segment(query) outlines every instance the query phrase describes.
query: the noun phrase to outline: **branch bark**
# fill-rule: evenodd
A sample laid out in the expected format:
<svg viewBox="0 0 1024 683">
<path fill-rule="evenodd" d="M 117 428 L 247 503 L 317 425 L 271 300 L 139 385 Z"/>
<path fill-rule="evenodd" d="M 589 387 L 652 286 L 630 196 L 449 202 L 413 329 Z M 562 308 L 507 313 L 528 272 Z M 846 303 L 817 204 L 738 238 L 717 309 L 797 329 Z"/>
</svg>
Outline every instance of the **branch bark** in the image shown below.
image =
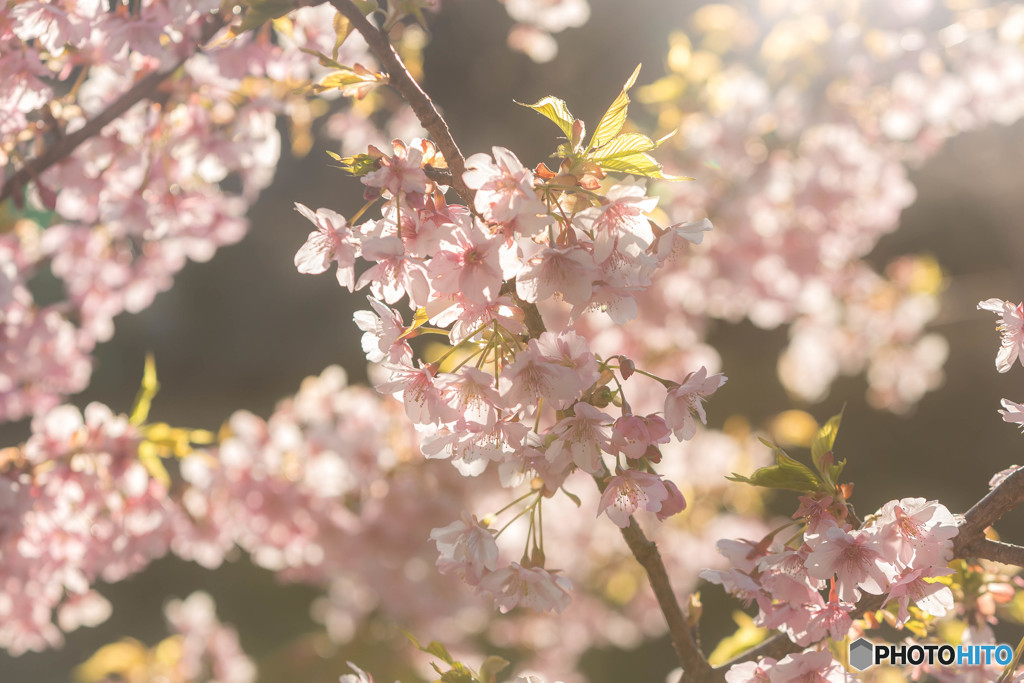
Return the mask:
<svg viewBox="0 0 1024 683">
<path fill-rule="evenodd" d="M 68 157 L 84 142 L 101 132 L 103 128 L 124 114 L 136 104 L 153 96 L 163 82 L 181 67 L 192 55 L 180 59 L 174 66 L 164 70 L 152 72 L 143 77 L 105 109 L 75 132 L 60 139 L 48 148 L 39 156 L 32 159 L 5 180 L 0 188 L 0 202 L 4 201 L 51 167 Z M 220 15 L 211 15 L 203 29 L 199 45 L 206 44 L 224 24 Z"/>
<path fill-rule="evenodd" d="M 430 98 L 410 74 L 385 33 L 373 25 L 351 0 L 330 0 L 330 4 L 351 22 L 353 28 L 360 33 L 389 76 L 391 85 L 395 87 L 412 108 L 417 118 L 441 151 L 451 171 L 452 186 L 469 207 L 473 207 L 473 193 L 465 184 L 462 177 L 465 170 L 465 160 L 446 123 L 437 110 Z"/>
</svg>

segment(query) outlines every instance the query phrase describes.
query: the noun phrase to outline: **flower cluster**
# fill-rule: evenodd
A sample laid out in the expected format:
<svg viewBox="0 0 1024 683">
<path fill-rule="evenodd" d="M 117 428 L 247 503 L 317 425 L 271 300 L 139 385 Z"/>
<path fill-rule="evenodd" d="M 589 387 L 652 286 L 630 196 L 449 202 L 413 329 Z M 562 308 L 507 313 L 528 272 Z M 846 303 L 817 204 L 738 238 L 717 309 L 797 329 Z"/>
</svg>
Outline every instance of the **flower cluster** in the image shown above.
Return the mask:
<svg viewBox="0 0 1024 683">
<path fill-rule="evenodd" d="M 884 277 L 862 260 L 882 236 L 896 229 L 901 211 L 915 199 L 907 168 L 933 156 L 951 136 L 995 122 L 1008 124 L 1024 115 L 1022 8 L 1002 2 L 983 2 L 957 8 L 928 0 L 903 8 L 846 0 L 820 5 L 720 3 L 699 8 L 670 40 L 667 75 L 642 91 L 642 98 L 675 137 L 664 149 L 662 159 L 697 176 L 698 183 L 665 186 L 666 209 L 676 220 L 709 215 L 717 227 L 703 248 L 685 253 L 660 277 L 666 286 L 648 289 L 640 299 L 640 323 L 623 332 L 641 346 L 650 338 L 686 339 L 692 346 L 704 341 L 709 319 L 748 320 L 762 328 L 791 324 L 791 343 L 779 362 L 779 376 L 786 389 L 804 401 L 822 400 L 836 377 L 866 372 L 871 404 L 902 413 L 940 384 L 948 345 L 925 327 L 935 317 L 942 274 L 906 280 L 907 261 L 894 263 Z M 663 353 L 657 347 L 635 360 L 651 363 Z"/>
<path fill-rule="evenodd" d="M 104 621 L 110 613 L 109 605 L 89 588 L 95 581 L 117 582 L 142 568 L 151 560 L 166 553 L 175 532 L 173 515 L 168 512 L 168 492 L 165 486 L 151 477 L 137 455 L 143 437 L 126 416 L 113 414 L 106 406 L 93 402 L 82 413 L 72 406 L 62 406 L 35 420 L 33 436 L 19 449 L 5 449 L 0 456 L 0 572 L 5 578 L 2 594 L 6 614 L 0 627 L 0 646 L 16 654 L 29 650 L 39 650 L 60 645 L 63 632 Z M 52 622 L 55 611 L 60 629 Z"/>
<path fill-rule="evenodd" d="M 49 224 L 42 230 L 27 219 L 0 231 L 0 422 L 41 414 L 89 384 L 93 346 L 112 337 L 117 314 L 145 310 L 189 260 L 208 261 L 221 246 L 237 242 L 247 233 L 247 210 L 272 179 L 282 151 L 277 118 L 291 120 L 293 145 L 311 138 L 306 128 L 319 108 L 299 92 L 326 72 L 308 52 L 329 52 L 335 47 L 334 10 L 329 4 L 292 11 L 287 30 L 271 42 L 239 31 L 240 17 L 225 24 L 217 2 L 142 0 L 134 10 L 116 3 L 27 1 L 0 8 L 0 73 L 6 86 L 0 96 L 0 166 L 11 169 L 0 187 L 0 196 L 40 210 Z M 45 149 L 62 150 L 68 137 L 97 122 L 146 79 L 160 86 L 160 91 L 131 104 L 112 124 L 101 127 L 51 165 L 36 170 L 24 162 Z M 60 300 L 44 305 L 35 300 L 36 282 L 50 272 L 64 287 Z M 364 43 L 353 37 L 335 55 L 339 60 L 371 62 Z"/>
<path fill-rule="evenodd" d="M 402 401 L 407 416 L 423 434 L 422 450 L 427 457 L 449 459 L 464 476 L 478 476 L 493 463 L 504 486 L 514 487 L 532 479 L 529 546 L 523 562 L 499 565 L 494 529 L 470 516 L 434 531 L 442 571 L 455 573 L 495 600 L 504 611 L 518 605 L 562 611 L 569 601 L 566 580 L 544 569 L 539 512 L 544 498 L 554 495 L 573 471 L 582 471 L 600 480 L 604 493 L 597 509 L 623 528 L 640 508 L 666 519 L 687 505 L 677 486 L 652 470 L 671 435 L 687 441 L 696 435 L 696 421 L 706 422 L 703 404 L 726 380 L 702 367 L 679 382 L 648 376 L 624 356 L 601 358 L 573 325 L 587 311 L 600 311 L 619 324 L 636 316 L 635 295 L 650 285 L 653 272 L 671 255 L 677 238 L 696 239 L 711 225 L 659 227 L 648 216 L 656 204 L 640 183 L 629 181 L 606 186 L 547 171 L 538 176 L 505 148 L 467 158 L 464 183 L 475 192 L 471 208 L 447 203 L 434 171 L 447 164 L 430 142 L 416 138 L 408 144 L 395 140 L 391 155 L 371 149 L 362 178 L 369 204 L 382 201 L 381 216 L 352 226 L 333 210 L 296 207 L 316 228 L 294 258 L 299 272 L 318 273 L 337 263 L 337 282 L 351 290 L 369 286 L 371 310 L 356 314 L 368 360 L 382 362 L 386 376 L 377 389 Z M 633 414 L 622 384 L 634 376 L 660 383 L 663 399 L 660 412 Z M 429 362 L 415 361 L 409 339 L 425 334 L 446 335 L 451 348 Z M 415 314 L 409 324 L 391 305 L 406 297 Z M 372 264 L 356 279 L 356 259 Z M 615 418 L 607 408 L 618 407 L 622 416 Z"/>
<path fill-rule="evenodd" d="M 866 595 L 883 596 L 880 605 L 895 604 L 894 626 L 901 629 L 911 618 L 911 605 L 924 614 L 941 617 L 953 608 L 953 594 L 949 586 L 935 579 L 954 573 L 946 566 L 952 558 L 952 539 L 957 533 L 957 523 L 944 505 L 916 497 L 888 502 L 862 525 L 849 517 L 849 507 L 825 494 L 801 496 L 799 509 L 793 515 L 804 530 L 790 541 L 780 541 L 777 534 L 792 525 L 780 528 L 759 541 L 721 540 L 717 548 L 732 564 L 728 570 L 709 570 L 701 573 L 702 578 L 718 584 L 748 604 L 758 604 L 757 625 L 783 632 L 796 644 L 807 648 L 827 638 L 840 641 L 850 633 L 858 604 Z M 828 652 L 823 652 L 812 668 L 824 676 L 834 664 Z M 765 676 L 775 665 L 783 667 L 767 680 L 793 680 L 779 678 L 791 663 L 761 662 Z M 749 663 L 736 666 L 733 670 L 748 672 Z M 821 594 L 828 589 L 828 599 Z"/>
</svg>

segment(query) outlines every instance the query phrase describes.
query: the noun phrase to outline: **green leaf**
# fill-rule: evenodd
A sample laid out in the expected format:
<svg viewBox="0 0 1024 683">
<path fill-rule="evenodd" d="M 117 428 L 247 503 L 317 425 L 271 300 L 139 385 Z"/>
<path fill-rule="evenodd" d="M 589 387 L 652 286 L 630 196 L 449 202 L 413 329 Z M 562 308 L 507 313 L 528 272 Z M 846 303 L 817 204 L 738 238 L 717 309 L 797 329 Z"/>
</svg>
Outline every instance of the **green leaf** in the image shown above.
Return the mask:
<svg viewBox="0 0 1024 683">
<path fill-rule="evenodd" d="M 339 163 L 338 168 L 357 177 L 366 175 L 376 169 L 377 165 L 376 159 L 367 154 L 359 154 L 347 157 L 343 157 L 338 154 L 328 150 L 326 153 L 332 158 Z"/>
<path fill-rule="evenodd" d="M 340 13 L 336 13 L 333 22 L 336 35 L 335 43 L 333 49 L 332 56 L 335 63 L 338 58 L 339 52 L 341 47 L 347 38 L 353 32 L 353 27 L 349 19 Z"/>
<path fill-rule="evenodd" d="M 462 665 L 460 663 L 461 668 L 456 667 L 446 672 L 442 673 L 440 680 L 443 683 L 476 683 L 476 682 L 471 672 Z"/>
<path fill-rule="evenodd" d="M 767 488 L 792 490 L 807 493 L 822 490 L 822 482 L 818 475 L 805 465 L 787 455 L 779 446 L 761 438 L 761 442 L 773 449 L 776 455 L 776 465 L 759 468 L 748 477 L 733 473 L 729 480 Z"/>
<path fill-rule="evenodd" d="M 596 161 L 616 158 L 649 151 L 655 149 L 656 143 L 647 136 L 639 133 L 626 133 L 616 137 L 600 148 L 594 150 L 587 157 Z"/>
<path fill-rule="evenodd" d="M 709 662 L 715 666 L 719 666 L 751 649 L 766 640 L 770 633 L 768 629 L 757 627 L 750 616 L 738 611 L 733 613 L 733 619 L 737 625 L 737 630 L 730 635 L 722 639 L 708 657 Z"/>
<path fill-rule="evenodd" d="M 455 666 L 457 663 L 443 644 L 438 641 L 433 641 L 425 647 L 420 646 L 421 651 L 432 655 L 445 662 L 450 666 Z"/>
<path fill-rule="evenodd" d="M 486 658 L 480 667 L 479 678 L 479 683 L 495 683 L 497 674 L 509 666 L 510 662 L 500 657 L 492 655 Z"/>
<path fill-rule="evenodd" d="M 824 475 L 828 474 L 822 470 L 822 460 L 827 453 L 833 449 L 840 425 L 842 417 L 842 412 L 827 421 L 825 425 L 818 430 L 811 443 L 811 454 L 815 467 Z"/>
<path fill-rule="evenodd" d="M 368 15 L 379 9 L 379 3 L 375 0 L 353 0 L 353 2 L 364 15 Z"/>
<path fill-rule="evenodd" d="M 170 477 L 159 455 L 159 450 L 157 446 L 151 442 L 147 441 L 143 441 L 138 448 L 138 457 L 140 462 L 150 476 L 164 486 L 164 488 L 169 488 L 171 484 Z"/>
<path fill-rule="evenodd" d="M 129 422 L 134 425 L 141 425 L 148 417 L 152 401 L 158 392 L 160 387 L 157 377 L 154 358 L 151 353 L 146 355 L 143 376 L 129 418 Z"/>
<path fill-rule="evenodd" d="M 594 159 L 595 163 L 605 170 L 616 172 L 622 172 L 645 177 L 672 181 L 691 180 L 694 178 L 674 176 L 663 173 L 661 164 L 648 154 L 640 152 L 628 154 L 609 159 Z"/>
<path fill-rule="evenodd" d="M 533 109 L 553 122 L 561 129 L 567 138 L 571 139 L 572 135 L 572 127 L 575 119 L 569 111 L 565 102 L 562 100 L 553 96 L 546 96 L 534 104 L 516 103 L 529 108 Z"/>
<path fill-rule="evenodd" d="M 589 151 L 596 148 L 600 148 L 614 138 L 620 131 L 625 121 L 629 102 L 628 91 L 634 84 L 639 73 L 642 65 L 638 65 L 623 87 L 620 93 L 598 123 L 587 149 Z"/>
<path fill-rule="evenodd" d="M 298 7 L 294 0 L 243 0 L 242 5 L 246 10 L 241 24 L 237 27 L 232 27 L 231 34 L 237 36 L 250 30 L 257 29 L 267 22 L 284 16 Z"/>
</svg>

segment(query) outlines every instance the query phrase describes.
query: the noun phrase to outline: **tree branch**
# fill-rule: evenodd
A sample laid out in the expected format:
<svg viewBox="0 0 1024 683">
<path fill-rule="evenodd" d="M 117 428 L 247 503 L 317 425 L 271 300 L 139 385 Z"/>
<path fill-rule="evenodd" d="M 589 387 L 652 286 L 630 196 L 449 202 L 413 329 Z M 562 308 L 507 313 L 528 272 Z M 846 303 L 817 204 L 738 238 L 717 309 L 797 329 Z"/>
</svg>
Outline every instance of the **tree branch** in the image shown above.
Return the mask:
<svg viewBox="0 0 1024 683">
<path fill-rule="evenodd" d="M 700 649 L 695 624 L 692 628 L 688 624 L 673 590 L 663 561 L 656 544 L 645 536 L 634 518 L 630 517 L 629 526 L 621 529 L 621 534 L 634 557 L 645 571 L 658 603 L 668 625 L 670 637 L 684 672 L 683 681 L 713 681 L 722 679 L 711 666 Z"/>
<path fill-rule="evenodd" d="M 351 22 L 354 29 L 360 33 L 389 76 L 391 85 L 395 87 L 412 108 L 416 116 L 443 154 L 451 172 L 452 186 L 469 207 L 473 207 L 474 193 L 465 184 L 462 177 L 465 170 L 464 158 L 453 138 L 447 125 L 428 96 L 410 74 L 385 33 L 375 27 L 351 0 L 330 0 L 330 4 Z"/>
<path fill-rule="evenodd" d="M 1001 517 L 1024 501 L 1024 467 L 1013 471 L 964 514 L 964 522 L 960 525 L 958 535 L 954 540 L 954 552 L 957 557 L 981 557 L 981 555 L 972 555 L 971 550 L 976 546 L 980 546 L 985 539 L 984 532 Z"/>
<path fill-rule="evenodd" d="M 724 680 L 722 674 L 713 669 L 700 649 L 696 626 L 688 624 L 673 590 L 662 558 L 656 544 L 645 536 L 634 517 L 630 516 L 628 526 L 620 530 L 622 536 L 634 557 L 643 568 L 667 623 L 671 640 L 683 672 L 682 682 L 707 683 Z M 607 487 L 607 477 L 609 473 L 605 469 L 604 476 L 592 475 L 599 490 L 602 494 Z"/>
<path fill-rule="evenodd" d="M 37 157 L 33 158 L 3 182 L 0 192 L 0 202 L 4 201 L 48 169 L 71 155 L 82 143 L 101 132 L 103 128 L 121 116 L 136 104 L 153 96 L 161 84 L 184 64 L 192 55 L 180 59 L 174 66 L 162 71 L 154 71 L 143 77 L 99 114 L 73 133 L 61 138 Z M 207 19 L 202 31 L 199 44 L 205 44 L 225 24 L 220 15 L 211 15 Z"/>
</svg>

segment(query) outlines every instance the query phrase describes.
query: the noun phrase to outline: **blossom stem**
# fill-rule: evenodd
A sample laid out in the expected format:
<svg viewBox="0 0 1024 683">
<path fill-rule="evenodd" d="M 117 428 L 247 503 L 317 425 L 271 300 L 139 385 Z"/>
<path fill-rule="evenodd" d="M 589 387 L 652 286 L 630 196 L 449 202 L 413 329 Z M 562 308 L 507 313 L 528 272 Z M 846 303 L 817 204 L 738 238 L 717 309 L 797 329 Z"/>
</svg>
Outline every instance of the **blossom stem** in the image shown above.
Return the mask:
<svg viewBox="0 0 1024 683">
<path fill-rule="evenodd" d="M 535 491 L 531 490 L 507 504 L 503 507 L 489 516 L 496 517 L 513 506 L 524 500 L 532 495 L 536 495 Z"/>
<path fill-rule="evenodd" d="M 381 197 L 375 197 L 364 204 L 349 220 L 349 224 L 354 224 L 361 218 L 363 214 L 373 206 Z M 397 197 L 396 202 L 397 204 Z"/>
</svg>

